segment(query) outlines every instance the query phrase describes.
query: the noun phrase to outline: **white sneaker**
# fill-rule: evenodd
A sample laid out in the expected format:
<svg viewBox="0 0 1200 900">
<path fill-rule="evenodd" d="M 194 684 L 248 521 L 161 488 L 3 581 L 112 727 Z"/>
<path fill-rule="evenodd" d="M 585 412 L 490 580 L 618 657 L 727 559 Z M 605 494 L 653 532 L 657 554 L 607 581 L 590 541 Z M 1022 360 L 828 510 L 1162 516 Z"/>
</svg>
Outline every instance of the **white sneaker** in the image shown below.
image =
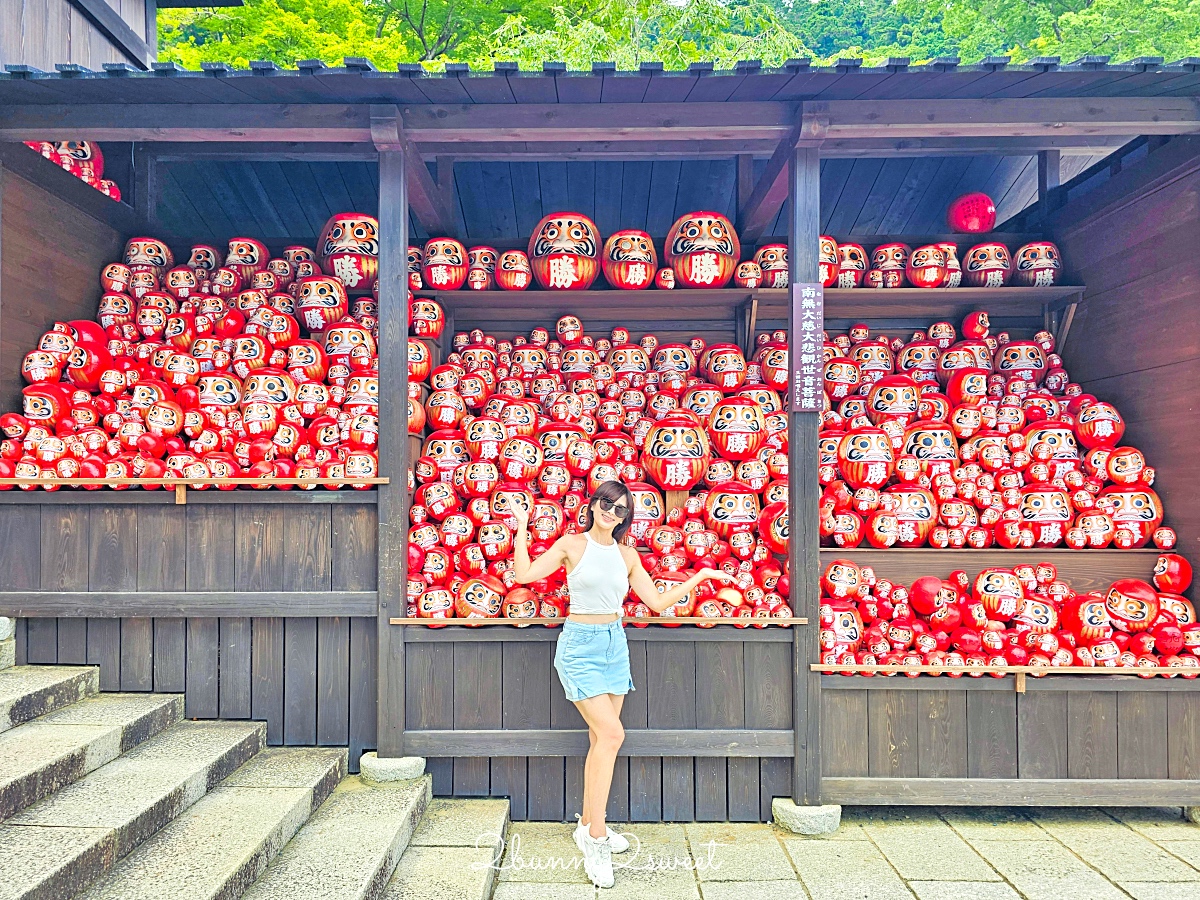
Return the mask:
<svg viewBox="0 0 1200 900">
<path fill-rule="evenodd" d="M 628 851 L 630 844 L 627 838 L 612 829 L 606 825 L 606 835 L 610 841 L 611 847 L 613 853 L 622 853 Z M 588 826 L 581 821 L 581 814 L 576 814 L 577 821 L 576 832 L 579 832 L 581 828 L 584 834 L 588 833 Z"/>
<path fill-rule="evenodd" d="M 585 827 L 582 831 L 577 829 L 574 835 L 576 844 L 583 853 L 585 872 L 595 887 L 608 888 L 613 886 L 614 879 L 611 856 L 612 847 L 608 837 L 596 839 L 591 837 Z"/>
</svg>

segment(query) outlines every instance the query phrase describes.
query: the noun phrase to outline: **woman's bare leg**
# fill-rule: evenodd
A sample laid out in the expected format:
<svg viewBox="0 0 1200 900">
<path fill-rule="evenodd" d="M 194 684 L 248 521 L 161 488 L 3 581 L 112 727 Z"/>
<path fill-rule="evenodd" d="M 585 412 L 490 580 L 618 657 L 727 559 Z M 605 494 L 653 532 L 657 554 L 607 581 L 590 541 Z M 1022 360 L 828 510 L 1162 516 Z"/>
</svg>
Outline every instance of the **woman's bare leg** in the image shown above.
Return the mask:
<svg viewBox="0 0 1200 900">
<path fill-rule="evenodd" d="M 589 825 L 587 811 L 590 807 L 589 802 L 591 791 L 591 784 L 587 776 L 587 769 L 585 763 L 585 778 L 582 813 L 580 820 L 584 825 Z M 610 695 L 600 695 L 611 698 L 615 709 L 616 714 L 619 719 L 625 695 Z M 596 745 L 597 738 L 595 729 L 589 726 L 589 756 Z"/>
<path fill-rule="evenodd" d="M 590 837 L 601 838 L 606 834 L 605 813 L 617 753 L 624 739 L 624 730 L 619 719 L 619 707 L 614 696 L 605 694 L 574 702 L 590 729 L 595 732 L 596 739 L 589 752 L 585 762 L 584 776 L 585 784 L 585 802 L 582 818 L 588 825 Z"/>
</svg>

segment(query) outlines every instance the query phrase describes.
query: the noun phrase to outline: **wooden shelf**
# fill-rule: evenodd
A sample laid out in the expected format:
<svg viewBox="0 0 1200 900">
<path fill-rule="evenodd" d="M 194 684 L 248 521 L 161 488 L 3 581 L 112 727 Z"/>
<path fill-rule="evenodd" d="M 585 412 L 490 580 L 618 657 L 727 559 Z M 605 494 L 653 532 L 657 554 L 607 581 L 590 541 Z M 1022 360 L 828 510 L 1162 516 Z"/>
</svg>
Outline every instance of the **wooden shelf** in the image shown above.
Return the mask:
<svg viewBox="0 0 1200 900">
<path fill-rule="evenodd" d="M 1149 581 L 1160 550 L 1152 549 L 1125 550 L 1067 549 L 951 549 L 941 550 L 930 548 L 905 549 L 891 548 L 886 549 L 860 548 L 851 549 L 821 548 L 819 554 L 822 569 L 835 559 L 850 559 L 859 564 L 871 566 L 877 577 L 908 585 L 918 577 L 929 575 L 945 577 L 951 572 L 960 569 L 973 576 L 984 568 L 995 567 L 1008 568 L 1024 563 L 1048 562 L 1055 565 L 1060 576 L 1078 592 L 1105 589 L 1118 578 L 1137 578 Z"/>
<path fill-rule="evenodd" d="M 659 624 L 708 628 L 723 625 L 733 625 L 744 628 L 757 627 L 782 627 L 790 625 L 804 625 L 808 623 L 808 619 L 795 617 L 762 619 L 725 617 L 720 618 L 702 617 L 623 617 L 623 626 Z M 411 625 L 437 628 L 453 625 L 470 627 L 505 626 L 525 627 L 536 625 L 559 627 L 567 621 L 565 617 L 558 618 L 536 617 L 522 619 L 496 618 L 426 618 L 396 617 L 388 619 L 390 625 Z"/>
<path fill-rule="evenodd" d="M 935 320 L 948 319 L 957 323 L 962 317 L 975 310 L 984 310 L 998 319 L 1019 318 L 1042 318 L 1047 308 L 1068 302 L 1084 292 L 1084 287 L 1057 285 L 1050 287 L 953 288 L 949 289 L 902 288 L 888 289 L 859 288 L 853 289 L 826 289 L 824 293 L 825 319 L 878 319 L 882 318 Z M 753 294 L 757 327 L 761 329 L 766 321 L 775 324 L 787 321 L 789 300 L 787 290 L 760 290 Z"/>
<path fill-rule="evenodd" d="M 594 289 L 586 291 L 547 291 L 537 290 L 515 291 L 482 291 L 418 292 L 419 296 L 436 298 L 454 318 L 455 328 L 461 330 L 467 323 L 484 325 L 494 322 L 527 322 L 552 325 L 560 315 L 570 314 L 580 317 L 586 329 L 594 318 L 623 319 L 630 325 L 679 320 L 731 323 L 736 311 L 750 301 L 753 291 L 740 289 L 695 290 L 691 289 L 630 291 L 606 289 Z"/>
<path fill-rule="evenodd" d="M 487 291 L 419 292 L 421 296 L 432 297 L 444 305 L 457 330 L 480 326 L 500 330 L 552 324 L 562 314 L 578 315 L 589 332 L 604 324 L 617 323 L 632 327 L 701 327 L 717 325 L 738 330 L 747 325 L 753 331 L 786 325 L 789 308 L 789 291 L 782 289 L 728 289 L 693 289 L 630 291 L 600 289 L 585 291 Z M 847 289 L 828 288 L 824 293 L 826 320 L 899 320 L 931 323 L 940 319 L 958 320 L 974 310 L 986 310 L 999 322 L 1022 320 L 1042 322 L 1047 311 L 1058 309 L 1078 299 L 1085 288 L 1072 285 L 1056 285 L 1051 287 Z"/>
</svg>

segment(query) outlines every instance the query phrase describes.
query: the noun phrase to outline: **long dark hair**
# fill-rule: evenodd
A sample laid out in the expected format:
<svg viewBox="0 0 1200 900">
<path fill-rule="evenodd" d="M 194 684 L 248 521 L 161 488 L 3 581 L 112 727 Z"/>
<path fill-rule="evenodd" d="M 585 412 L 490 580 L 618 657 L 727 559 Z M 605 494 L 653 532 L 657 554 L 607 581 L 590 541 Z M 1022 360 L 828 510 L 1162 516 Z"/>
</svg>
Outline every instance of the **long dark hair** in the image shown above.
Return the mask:
<svg viewBox="0 0 1200 900">
<path fill-rule="evenodd" d="M 634 511 L 632 494 L 626 485 L 618 481 L 611 480 L 602 482 L 588 500 L 585 517 L 585 531 L 590 531 L 594 523 L 593 507 L 600 499 L 606 499 L 616 503 L 623 500 L 630 511 L 625 519 L 619 522 L 613 531 L 614 540 L 620 542 L 632 525 Z"/>
</svg>

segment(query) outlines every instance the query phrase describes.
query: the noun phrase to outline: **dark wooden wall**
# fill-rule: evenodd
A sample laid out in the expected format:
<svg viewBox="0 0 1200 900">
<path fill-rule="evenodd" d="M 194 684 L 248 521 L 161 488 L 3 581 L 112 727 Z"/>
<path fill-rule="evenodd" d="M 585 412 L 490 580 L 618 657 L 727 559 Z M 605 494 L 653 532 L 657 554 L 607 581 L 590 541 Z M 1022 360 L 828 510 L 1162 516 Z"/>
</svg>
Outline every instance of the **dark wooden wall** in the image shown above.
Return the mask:
<svg viewBox="0 0 1200 900">
<path fill-rule="evenodd" d="M 823 694 L 823 773 L 826 779 L 906 778 L 914 800 L 925 790 L 924 803 L 934 797 L 931 779 L 1083 779 L 1190 780 L 1200 779 L 1200 693 L 1193 682 L 1170 683 L 1117 676 L 1111 690 L 1089 677 L 1054 676 L 1029 681 L 1026 694 L 1015 693 L 1011 679 L 915 679 L 826 676 Z M 941 798 L 947 802 L 973 802 L 952 790 Z M 1144 795 L 1143 805 L 1170 798 Z M 1128 785 L 1129 796 L 1137 796 L 1138 784 Z M 854 802 L 844 794 L 836 799 Z"/>
<path fill-rule="evenodd" d="M 106 594 L 115 606 L 143 595 L 177 592 L 275 592 L 281 601 L 295 592 L 374 591 L 376 578 L 374 506 L 342 504 L 245 504 L 5 504 L 0 507 L 0 607 L 8 601 L 3 592 L 58 591 Z M 362 749 L 374 747 L 376 720 L 376 626 L 374 617 L 296 615 L 293 609 L 288 617 L 37 617 L 18 620 L 18 652 L 23 662 L 99 665 L 101 690 L 184 692 L 188 718 L 250 718 L 267 721 L 270 744 L 350 746 L 355 765 Z"/>
<path fill-rule="evenodd" d="M 100 294 L 99 274 L 104 264 L 120 258 L 124 236 L 48 192 L 0 166 L 0 197 L 3 201 L 0 228 L 0 364 L 0 410 L 20 410 L 23 381 L 19 370 L 24 354 L 35 348 L 41 335 L 57 320 L 94 318 Z"/>
<path fill-rule="evenodd" d="M 631 670 L 636 690 L 628 694 L 621 714 L 627 737 L 638 729 L 775 730 L 791 728 L 792 641 L 764 641 L 723 629 L 720 637 L 691 640 L 678 629 L 670 640 L 628 627 Z M 507 729 L 518 739 L 522 730 L 587 729 L 583 719 L 567 699 L 552 663 L 557 635 L 534 626 L 528 636 L 509 634 L 505 640 L 475 639 L 477 635 L 411 642 L 406 645 L 406 708 L 408 729 Z M 608 815 L 616 821 L 770 821 L 772 797 L 791 795 L 791 759 L 782 757 L 690 756 L 620 756 L 617 761 Z M 559 821 L 571 819 L 581 804 L 583 756 L 430 757 L 435 794 L 511 797 L 511 818 Z"/>
<path fill-rule="evenodd" d="M 1200 461 L 1195 450 L 1200 441 L 1200 423 L 1197 419 L 1197 389 L 1200 384 L 1200 318 L 1195 313 L 1200 287 L 1200 140 L 1180 137 L 1060 211 L 1053 223 L 1053 232 L 1069 268 L 1088 289 L 1067 340 L 1065 359 L 1070 374 L 1088 391 L 1115 404 L 1127 423 L 1124 442 L 1141 448 L 1157 474 L 1154 486 L 1166 506 L 1166 523 L 1179 530 L 1181 550 L 1194 561 L 1200 553 Z"/>
<path fill-rule="evenodd" d="M 737 162 L 731 158 L 657 161 L 461 161 L 454 164 L 453 211 L 458 236 L 467 242 L 520 246 L 543 215 L 567 208 L 594 218 L 603 236 L 624 228 L 642 228 L 661 240 L 677 217 L 695 209 L 712 209 L 737 218 Z M 159 167 L 162 188 L 156 214 L 169 233 L 208 242 L 247 232 L 275 244 L 313 241 L 328 216 L 351 209 L 374 214 L 378 203 L 378 166 L 358 161 L 163 161 Z M 952 198 L 967 191 L 984 190 L 996 198 L 1001 222 L 1036 200 L 1037 162 L 1033 156 L 830 159 L 821 162 L 821 228 L 837 235 L 937 234 L 945 231 L 945 208 Z M 1096 156 L 1065 156 L 1061 166 L 1066 179 L 1096 161 Z M 786 203 L 764 233 L 786 241 L 788 209 Z M 414 218 L 409 227 L 415 243 L 429 237 Z M 756 171 L 761 174 L 767 160 L 757 160 Z"/>
<path fill-rule="evenodd" d="M 99 71 L 104 63 L 131 63 L 131 59 L 108 34 L 82 11 L 89 5 L 63 0 L 4 0 L 0 5 L 0 66 L 22 64 L 52 73 L 57 63 L 73 63 Z M 153 5 L 144 0 L 95 0 L 111 8 L 110 21 L 122 21 L 131 32 L 154 49 L 156 28 L 153 18 Z M 152 15 L 147 19 L 148 6 Z"/>
</svg>

